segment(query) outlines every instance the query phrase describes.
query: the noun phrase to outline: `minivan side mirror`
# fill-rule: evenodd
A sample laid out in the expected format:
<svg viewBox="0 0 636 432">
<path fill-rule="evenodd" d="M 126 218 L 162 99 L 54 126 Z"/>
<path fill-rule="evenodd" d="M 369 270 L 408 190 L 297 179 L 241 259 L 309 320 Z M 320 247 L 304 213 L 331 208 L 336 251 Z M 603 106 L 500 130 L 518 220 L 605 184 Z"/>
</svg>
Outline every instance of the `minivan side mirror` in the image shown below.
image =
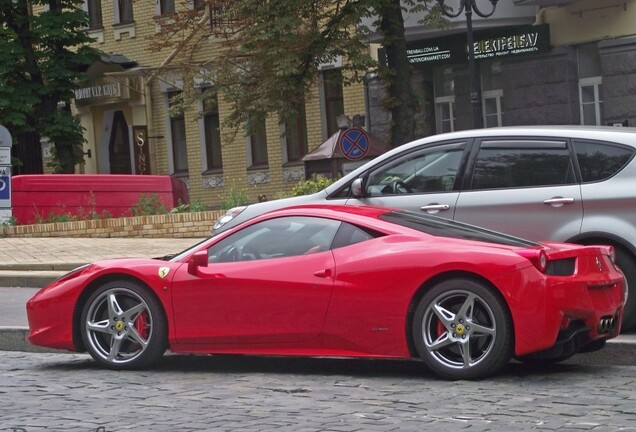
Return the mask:
<svg viewBox="0 0 636 432">
<path fill-rule="evenodd" d="M 364 182 L 362 177 L 359 177 L 352 182 L 351 187 L 352 195 L 356 198 L 360 198 L 364 196 L 365 194 L 364 186 Z"/>
</svg>

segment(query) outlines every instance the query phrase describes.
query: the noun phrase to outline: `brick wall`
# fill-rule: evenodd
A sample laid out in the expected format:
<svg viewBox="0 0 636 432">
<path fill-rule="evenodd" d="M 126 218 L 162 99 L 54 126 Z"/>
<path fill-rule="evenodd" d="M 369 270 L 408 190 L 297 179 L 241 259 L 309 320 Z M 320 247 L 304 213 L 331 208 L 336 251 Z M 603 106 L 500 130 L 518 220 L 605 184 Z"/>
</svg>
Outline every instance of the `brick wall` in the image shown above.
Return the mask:
<svg viewBox="0 0 636 432">
<path fill-rule="evenodd" d="M 205 211 L 198 212 L 133 217 L 39 224 L 14 226 L 0 228 L 0 237 L 91 237 L 104 238 L 115 237 L 178 238 L 193 238 L 209 236 L 214 223 L 225 211 Z"/>
</svg>

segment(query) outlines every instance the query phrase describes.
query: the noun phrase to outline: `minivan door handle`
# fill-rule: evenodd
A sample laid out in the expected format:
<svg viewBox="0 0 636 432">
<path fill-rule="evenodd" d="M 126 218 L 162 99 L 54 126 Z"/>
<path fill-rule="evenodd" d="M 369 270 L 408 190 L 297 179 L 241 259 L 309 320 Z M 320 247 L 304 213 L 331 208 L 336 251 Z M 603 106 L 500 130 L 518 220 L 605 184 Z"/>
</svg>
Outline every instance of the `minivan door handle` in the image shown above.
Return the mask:
<svg viewBox="0 0 636 432">
<path fill-rule="evenodd" d="M 552 197 L 554 198 L 548 199 L 543 201 L 544 204 L 549 205 L 555 207 L 560 207 L 564 205 L 574 204 L 575 200 L 574 198 L 556 197 Z"/>
<path fill-rule="evenodd" d="M 431 213 L 436 213 L 440 211 L 447 211 L 450 209 L 450 205 L 444 204 L 431 204 L 420 207 L 420 210 L 425 211 Z"/>
</svg>

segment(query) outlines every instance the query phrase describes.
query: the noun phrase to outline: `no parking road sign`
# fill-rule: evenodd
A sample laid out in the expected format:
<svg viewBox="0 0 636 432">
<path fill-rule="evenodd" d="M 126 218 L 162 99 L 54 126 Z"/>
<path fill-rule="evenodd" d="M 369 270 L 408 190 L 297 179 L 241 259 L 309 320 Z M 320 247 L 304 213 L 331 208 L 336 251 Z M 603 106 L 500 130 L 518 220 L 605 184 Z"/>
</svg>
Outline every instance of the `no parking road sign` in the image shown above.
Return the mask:
<svg viewBox="0 0 636 432">
<path fill-rule="evenodd" d="M 365 131 L 359 128 L 349 128 L 341 133 L 339 139 L 339 144 L 341 152 L 347 159 L 354 160 L 360 159 L 366 155 L 369 149 L 370 144 L 368 135 Z"/>
</svg>

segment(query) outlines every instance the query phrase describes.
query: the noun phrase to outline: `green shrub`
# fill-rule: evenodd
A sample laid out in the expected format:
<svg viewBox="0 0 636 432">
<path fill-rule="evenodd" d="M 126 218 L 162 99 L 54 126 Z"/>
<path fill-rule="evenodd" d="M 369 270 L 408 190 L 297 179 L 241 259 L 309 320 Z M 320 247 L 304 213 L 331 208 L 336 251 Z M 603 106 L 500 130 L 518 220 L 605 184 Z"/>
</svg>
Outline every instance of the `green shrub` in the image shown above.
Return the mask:
<svg viewBox="0 0 636 432">
<path fill-rule="evenodd" d="M 226 210 L 230 209 L 234 207 L 248 205 L 249 203 L 249 199 L 246 189 L 238 189 L 233 181 L 228 192 L 222 199 L 220 206 L 222 210 Z"/>
<path fill-rule="evenodd" d="M 183 204 L 179 199 L 178 205 L 169 211 L 172 213 L 178 213 L 199 212 L 208 210 L 208 207 L 199 200 L 195 200 L 187 204 Z"/>
<path fill-rule="evenodd" d="M 0 225 L 6 227 L 12 226 L 16 226 L 18 223 L 17 224 L 17 220 L 14 216 L 10 216 L 7 220 L 1 223 Z"/>
<path fill-rule="evenodd" d="M 162 214 L 166 214 L 168 209 L 163 205 L 159 196 L 157 193 L 147 194 L 142 193 L 137 201 L 131 208 L 133 216 L 142 216 Z"/>
<path fill-rule="evenodd" d="M 336 179 L 331 179 L 326 177 L 322 175 L 315 175 L 315 174 L 311 176 L 311 178 L 306 180 L 300 181 L 297 185 L 292 188 L 292 195 L 295 196 L 305 195 L 317 192 L 325 188 L 335 182 Z"/>
</svg>

